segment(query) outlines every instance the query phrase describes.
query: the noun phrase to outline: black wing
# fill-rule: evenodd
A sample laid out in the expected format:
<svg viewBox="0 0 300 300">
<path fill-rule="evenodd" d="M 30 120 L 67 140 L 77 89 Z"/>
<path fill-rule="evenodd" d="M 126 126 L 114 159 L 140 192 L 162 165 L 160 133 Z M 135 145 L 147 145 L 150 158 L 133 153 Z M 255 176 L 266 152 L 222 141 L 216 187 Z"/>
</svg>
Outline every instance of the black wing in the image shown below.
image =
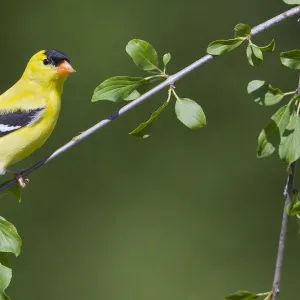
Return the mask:
<svg viewBox="0 0 300 300">
<path fill-rule="evenodd" d="M 27 126 L 31 125 L 39 120 L 42 116 L 45 109 L 45 107 L 41 107 L 39 108 L 28 110 L 23 110 L 19 109 L 19 110 L 10 111 L 0 110 L 0 137 L 4 136 L 25 126 Z"/>
</svg>

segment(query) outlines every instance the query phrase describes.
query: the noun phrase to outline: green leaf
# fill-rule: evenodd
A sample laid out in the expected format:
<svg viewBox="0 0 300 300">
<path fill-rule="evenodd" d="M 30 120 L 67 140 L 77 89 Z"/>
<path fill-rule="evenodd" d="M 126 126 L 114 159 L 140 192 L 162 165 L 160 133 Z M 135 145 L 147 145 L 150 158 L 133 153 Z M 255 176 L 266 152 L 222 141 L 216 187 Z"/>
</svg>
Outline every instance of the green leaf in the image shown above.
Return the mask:
<svg viewBox="0 0 300 300">
<path fill-rule="evenodd" d="M 263 55 L 261 50 L 260 49 L 260 48 L 252 46 L 252 49 L 253 53 L 258 60 L 262 62 L 263 58 Z"/>
<path fill-rule="evenodd" d="M 290 121 L 285 130 L 282 136 L 280 145 L 279 146 L 279 155 L 281 159 L 289 165 L 300 157 L 300 120 L 296 112 L 293 112 L 292 116 L 290 117 Z"/>
<path fill-rule="evenodd" d="M 247 56 L 249 64 L 253 66 L 257 66 L 261 65 L 263 60 L 263 56 L 262 51 L 258 48 L 254 47 L 250 44 L 248 44 L 246 51 Z"/>
<path fill-rule="evenodd" d="M 138 90 L 134 90 L 131 94 L 124 99 L 126 101 L 131 101 L 136 99 L 141 96 L 141 94 Z"/>
<path fill-rule="evenodd" d="M 170 53 L 166 53 L 165 55 L 164 53 L 163 60 L 164 66 L 166 66 L 169 62 L 171 59 L 171 54 Z"/>
<path fill-rule="evenodd" d="M 93 102 L 101 100 L 108 100 L 116 102 L 127 99 L 128 101 L 128 97 L 132 96 L 133 91 L 134 92 L 143 86 L 147 84 L 147 80 L 141 77 L 116 76 L 118 77 L 112 77 L 106 80 L 99 85 L 95 90 L 91 100 Z"/>
<path fill-rule="evenodd" d="M 0 192 L 0 197 L 6 194 L 11 194 L 16 198 L 17 198 L 18 201 L 21 202 L 21 189 L 19 185 L 17 184 L 16 184 L 12 186 L 6 190 L 1 193 Z"/>
<path fill-rule="evenodd" d="M 145 93 L 151 88 L 152 84 L 158 81 L 165 79 L 165 77 L 157 77 L 157 75 L 153 76 L 152 76 L 145 78 L 145 83 L 141 86 L 136 89 L 138 90 L 134 90 L 129 96 L 124 99 L 126 101 L 131 101 L 136 99 L 141 96 L 141 95 Z"/>
<path fill-rule="evenodd" d="M 237 292 L 233 294 L 226 297 L 225 296 L 225 300 L 246 300 L 255 299 L 259 298 L 259 295 L 246 291 L 237 291 Z"/>
<path fill-rule="evenodd" d="M 231 51 L 240 45 L 245 39 L 240 37 L 238 38 L 226 40 L 218 40 L 214 41 L 209 44 L 207 49 L 207 53 L 213 55 L 220 55 L 226 52 L 230 52 Z"/>
<path fill-rule="evenodd" d="M 279 88 L 274 88 L 269 84 L 264 81 L 258 80 L 254 80 L 250 82 L 249 83 L 247 89 L 248 94 L 255 98 L 254 99 L 255 103 L 257 103 L 264 106 L 270 106 L 278 103 L 283 99 L 284 95 Z"/>
<path fill-rule="evenodd" d="M 0 300 L 10 300 L 10 298 L 5 294 L 5 290 L 8 286 L 11 280 L 12 275 L 12 271 L 8 266 L 8 261 L 7 257 L 5 253 L 0 252 Z"/>
<path fill-rule="evenodd" d="M 10 298 L 5 294 L 5 290 L 8 286 L 11 280 L 12 276 L 12 270 L 6 266 L 1 263 L 0 264 L 0 300 L 9 300 Z"/>
<path fill-rule="evenodd" d="M 286 66 L 292 69 L 300 69 L 300 50 L 295 49 L 297 50 L 293 50 L 286 52 L 281 52 L 280 55 L 281 63 Z"/>
<path fill-rule="evenodd" d="M 293 5 L 300 4 L 300 0 L 283 0 L 285 3 Z"/>
<path fill-rule="evenodd" d="M 263 52 L 272 52 L 275 48 L 275 42 L 273 39 L 267 46 L 263 46 L 261 47 L 254 44 L 250 41 L 247 47 L 247 57 L 250 64 L 250 65 L 254 66 L 258 66 L 262 64 L 263 58 Z"/>
<path fill-rule="evenodd" d="M 264 52 L 273 52 L 275 49 L 275 40 L 272 40 L 268 45 L 264 46 L 258 46 L 252 43 L 252 46 L 255 48 L 257 48 Z"/>
<path fill-rule="evenodd" d="M 4 293 L 2 294 L 0 294 L 0 300 L 12 300 Z"/>
<path fill-rule="evenodd" d="M 14 185 L 8 189 L 7 188 L 7 192 L 8 192 L 15 196 L 20 203 L 21 201 L 21 188 L 19 184 L 16 184 Z"/>
<path fill-rule="evenodd" d="M 17 257 L 20 253 L 22 243 L 21 239 L 17 232 L 16 227 L 15 229 L 14 225 L 7 221 L 2 217 L 0 217 L 0 251 L 3 252 L 10 252 L 14 253 Z"/>
<path fill-rule="evenodd" d="M 247 37 L 249 36 L 251 32 L 251 28 L 248 25 L 239 23 L 239 24 L 236 25 L 234 29 L 235 31 L 235 38 L 240 37 Z"/>
<path fill-rule="evenodd" d="M 148 81 L 149 82 L 145 83 L 140 87 L 132 92 L 129 96 L 124 99 L 126 101 L 131 101 L 136 99 L 146 92 L 150 89 L 151 85 L 152 82 Z"/>
<path fill-rule="evenodd" d="M 293 197 L 291 203 L 288 205 L 287 210 L 287 214 L 291 216 L 295 216 L 300 214 L 300 195 L 299 191 L 297 191 L 293 193 Z"/>
<path fill-rule="evenodd" d="M 280 144 L 281 137 L 285 129 L 289 123 L 290 118 L 292 111 L 291 101 L 289 104 L 283 106 L 271 117 L 271 121 L 261 132 L 258 138 L 257 156 L 260 158 L 270 156 L 274 152 L 276 147 Z"/>
<path fill-rule="evenodd" d="M 8 286 L 11 280 L 12 274 L 12 270 L 9 268 L 8 263 L 7 255 L 5 253 L 1 252 L 0 253 L 0 300 L 10 300 L 10 298 L 5 294 L 5 290 Z"/>
<path fill-rule="evenodd" d="M 253 66 L 255 65 L 253 61 L 253 53 L 252 48 L 250 44 L 249 43 L 246 49 L 246 53 L 249 64 Z"/>
<path fill-rule="evenodd" d="M 158 58 L 156 50 L 155 50 L 151 44 L 145 41 L 137 39 L 130 40 L 126 47 L 126 51 L 131 57 L 136 65 L 142 69 L 147 71 L 149 70 L 153 70 L 158 68 Z"/>
<path fill-rule="evenodd" d="M 295 199 L 293 198 L 291 202 L 289 204 L 286 209 L 286 213 L 290 216 L 295 216 L 292 214 L 292 210 L 294 206 L 296 203 Z"/>
<path fill-rule="evenodd" d="M 138 137 L 146 138 L 150 136 L 149 131 L 150 125 L 151 127 L 152 122 L 158 119 L 160 114 L 168 104 L 170 102 L 166 101 L 165 101 L 162 106 L 159 107 L 156 111 L 152 113 L 150 117 L 147 121 L 142 123 L 135 129 L 128 134 Z"/>
<path fill-rule="evenodd" d="M 177 117 L 183 124 L 192 129 L 197 129 L 205 126 L 206 124 L 206 117 L 203 110 L 199 104 L 192 100 L 187 98 L 179 98 L 176 100 L 175 107 L 175 114 L 176 112 Z"/>
<path fill-rule="evenodd" d="M 300 235 L 300 215 L 297 215 L 297 219 L 298 231 L 298 235 Z"/>
<path fill-rule="evenodd" d="M 297 197 L 298 198 L 297 196 L 296 198 L 296 193 L 300 193 L 298 191 L 297 192 L 293 192 L 293 196 L 291 201 L 288 205 L 286 209 L 286 213 L 291 216 L 295 216 L 292 214 L 292 210 L 294 206 L 298 201 Z"/>
</svg>

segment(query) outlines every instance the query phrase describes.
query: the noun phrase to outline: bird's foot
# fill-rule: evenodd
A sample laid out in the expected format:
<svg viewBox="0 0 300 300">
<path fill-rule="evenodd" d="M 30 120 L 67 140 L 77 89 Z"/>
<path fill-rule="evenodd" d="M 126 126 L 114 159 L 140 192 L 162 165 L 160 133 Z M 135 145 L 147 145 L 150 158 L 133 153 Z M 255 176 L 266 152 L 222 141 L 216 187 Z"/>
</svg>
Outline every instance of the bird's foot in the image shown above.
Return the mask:
<svg viewBox="0 0 300 300">
<path fill-rule="evenodd" d="M 15 177 L 21 188 L 25 188 L 27 183 L 29 183 L 29 178 L 26 176 L 22 176 L 21 173 L 17 173 L 16 172 Z"/>
<path fill-rule="evenodd" d="M 18 183 L 21 188 L 25 188 L 27 183 L 29 183 L 29 180 L 27 176 L 22 175 L 22 171 L 23 173 L 24 169 L 15 169 L 7 168 L 6 171 L 7 172 L 14 174 L 15 177 Z"/>
</svg>

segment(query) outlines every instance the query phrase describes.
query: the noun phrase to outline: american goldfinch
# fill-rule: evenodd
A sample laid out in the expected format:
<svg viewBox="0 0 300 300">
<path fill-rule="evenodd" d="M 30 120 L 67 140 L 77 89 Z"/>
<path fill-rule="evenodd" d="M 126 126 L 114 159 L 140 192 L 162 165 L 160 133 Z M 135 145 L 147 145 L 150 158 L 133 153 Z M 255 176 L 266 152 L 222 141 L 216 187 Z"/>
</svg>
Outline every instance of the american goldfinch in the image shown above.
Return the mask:
<svg viewBox="0 0 300 300">
<path fill-rule="evenodd" d="M 25 158 L 45 143 L 52 132 L 56 124 L 59 115 L 61 103 L 61 97 L 63 90 L 63 86 L 68 74 L 75 72 L 71 65 L 68 57 L 64 54 L 56 50 L 42 50 L 31 57 L 23 74 L 20 80 L 4 93 L 0 97 L 0 174 L 3 175 L 7 171 L 9 166 Z M 25 181 L 20 174 L 14 172 L 21 187 L 25 187 Z"/>
</svg>

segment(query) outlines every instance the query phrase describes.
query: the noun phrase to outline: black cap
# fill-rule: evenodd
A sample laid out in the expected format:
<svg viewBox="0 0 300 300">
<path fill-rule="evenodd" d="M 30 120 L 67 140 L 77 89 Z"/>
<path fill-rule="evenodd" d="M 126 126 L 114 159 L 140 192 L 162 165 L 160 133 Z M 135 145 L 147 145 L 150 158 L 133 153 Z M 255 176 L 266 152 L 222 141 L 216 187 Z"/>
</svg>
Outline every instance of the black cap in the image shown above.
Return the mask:
<svg viewBox="0 0 300 300">
<path fill-rule="evenodd" d="M 64 61 L 70 62 L 69 58 L 63 53 L 59 51 L 51 49 L 45 51 L 45 56 L 46 54 L 47 59 L 44 60 L 44 64 L 47 65 L 47 64 L 51 64 L 57 67 L 58 66 Z"/>
</svg>

